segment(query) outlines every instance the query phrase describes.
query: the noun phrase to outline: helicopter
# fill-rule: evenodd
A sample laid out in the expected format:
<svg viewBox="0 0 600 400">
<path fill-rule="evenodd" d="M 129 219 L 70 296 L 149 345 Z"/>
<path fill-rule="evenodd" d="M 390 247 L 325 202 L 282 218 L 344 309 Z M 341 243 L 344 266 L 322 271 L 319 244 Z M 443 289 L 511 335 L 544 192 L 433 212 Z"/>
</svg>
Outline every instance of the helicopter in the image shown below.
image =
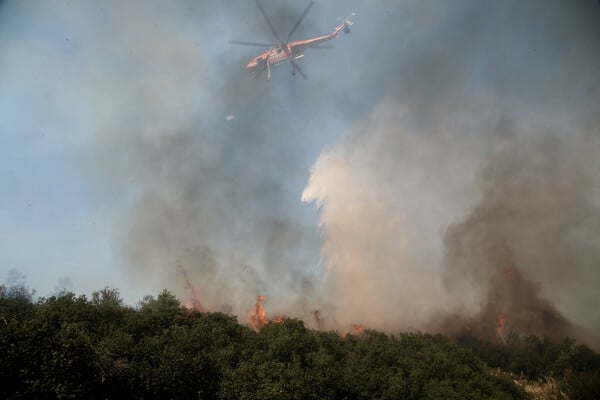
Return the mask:
<svg viewBox="0 0 600 400">
<path fill-rule="evenodd" d="M 297 41 L 290 42 L 292 36 L 314 4 L 311 0 L 302 14 L 292 28 L 285 41 L 280 38 L 265 10 L 260 0 L 256 0 L 256 4 L 267 22 L 268 25 L 278 44 L 270 44 L 232 40 L 228 41 L 232 44 L 263 47 L 270 47 L 265 52 L 253 58 L 247 63 L 246 68 L 250 74 L 256 78 L 261 75 L 264 70 L 267 69 L 267 80 L 271 79 L 271 67 L 285 63 L 290 63 L 292 67 L 292 75 L 296 76 L 296 71 L 305 79 L 307 79 L 306 75 L 297 63 L 297 60 L 304 57 L 303 53 L 305 49 L 318 47 L 323 48 L 331 48 L 331 46 L 322 46 L 321 44 L 337 37 L 342 31 L 347 34 L 350 33 L 350 28 L 353 24 L 350 18 L 354 17 L 357 13 L 353 13 L 348 17 L 343 19 L 341 23 L 330 34 Z"/>
</svg>

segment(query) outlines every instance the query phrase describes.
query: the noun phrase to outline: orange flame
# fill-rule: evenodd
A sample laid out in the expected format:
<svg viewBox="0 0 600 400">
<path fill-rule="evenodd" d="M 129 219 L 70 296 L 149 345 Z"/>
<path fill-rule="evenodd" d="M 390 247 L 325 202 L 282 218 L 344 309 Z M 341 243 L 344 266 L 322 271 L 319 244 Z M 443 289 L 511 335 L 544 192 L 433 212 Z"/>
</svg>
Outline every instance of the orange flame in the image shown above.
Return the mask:
<svg viewBox="0 0 600 400">
<path fill-rule="evenodd" d="M 206 310 L 200 301 L 198 295 L 197 290 L 194 285 L 190 281 L 186 269 L 182 268 L 181 267 L 180 271 L 185 281 L 185 289 L 188 290 L 190 298 L 188 302 L 185 303 L 185 306 L 200 312 L 205 312 Z"/>
<path fill-rule="evenodd" d="M 502 340 L 504 327 L 506 320 L 506 316 L 504 312 L 500 312 L 497 318 L 496 327 L 496 337 L 498 340 Z"/>
<path fill-rule="evenodd" d="M 254 330 L 257 332 L 265 325 L 268 323 L 265 311 L 262 303 L 265 298 L 264 296 L 259 294 L 257 297 L 257 301 L 252 311 L 251 311 L 248 319 Z"/>
<path fill-rule="evenodd" d="M 284 320 L 285 316 L 279 315 L 277 316 L 275 316 L 271 322 L 270 320 L 270 322 L 279 324 L 284 322 Z"/>
<path fill-rule="evenodd" d="M 365 335 L 365 327 L 359 324 L 352 324 L 353 334 L 353 335 L 357 336 L 362 337 Z"/>
</svg>

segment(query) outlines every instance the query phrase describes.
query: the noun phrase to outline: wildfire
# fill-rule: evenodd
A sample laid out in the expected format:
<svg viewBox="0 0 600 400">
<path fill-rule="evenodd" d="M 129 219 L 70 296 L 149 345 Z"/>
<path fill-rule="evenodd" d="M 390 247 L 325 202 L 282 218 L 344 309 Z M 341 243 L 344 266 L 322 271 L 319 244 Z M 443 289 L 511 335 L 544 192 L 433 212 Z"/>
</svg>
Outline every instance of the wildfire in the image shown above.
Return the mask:
<svg viewBox="0 0 600 400">
<path fill-rule="evenodd" d="M 205 312 L 206 310 L 200 301 L 197 291 L 195 287 L 190 281 L 186 271 L 183 267 L 179 269 L 185 281 L 185 288 L 189 293 L 190 298 L 188 302 L 185 303 L 186 307 L 193 309 L 200 312 Z"/>
<path fill-rule="evenodd" d="M 254 330 L 257 332 L 265 325 L 268 323 L 265 311 L 262 303 L 265 298 L 264 296 L 259 294 L 257 297 L 257 301 L 252 311 L 251 311 L 248 319 Z"/>
<path fill-rule="evenodd" d="M 497 318 L 496 325 L 496 337 L 499 341 L 502 340 L 504 327 L 506 320 L 506 316 L 504 312 L 500 312 Z"/>
<path fill-rule="evenodd" d="M 352 324 L 353 334 L 353 335 L 357 336 L 362 337 L 365 335 L 365 327 L 359 324 Z"/>
<path fill-rule="evenodd" d="M 279 315 L 277 316 L 275 316 L 271 322 L 270 320 L 270 322 L 279 324 L 284 322 L 284 320 L 285 316 Z"/>
</svg>

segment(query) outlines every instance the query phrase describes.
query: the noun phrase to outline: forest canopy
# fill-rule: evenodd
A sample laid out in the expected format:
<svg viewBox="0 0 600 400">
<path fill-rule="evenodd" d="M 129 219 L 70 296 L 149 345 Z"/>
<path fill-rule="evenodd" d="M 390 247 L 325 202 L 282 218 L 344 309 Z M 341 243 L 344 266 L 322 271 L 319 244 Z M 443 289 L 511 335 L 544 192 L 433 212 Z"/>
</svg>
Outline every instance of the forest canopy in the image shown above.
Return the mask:
<svg viewBox="0 0 600 400">
<path fill-rule="evenodd" d="M 359 335 L 308 329 L 301 320 L 285 318 L 266 324 L 257 332 L 249 326 L 239 323 L 236 317 L 220 313 L 204 313 L 186 307 L 171 293 L 165 290 L 155 297 L 147 295 L 135 308 L 124 304 L 117 290 L 107 288 L 93 293 L 91 297 L 65 292 L 45 298 L 34 299 L 33 293 L 23 286 L 0 286 L 0 381 L 0 397 L 9 399 L 24 398 L 92 398 L 245 399 L 526 399 L 530 396 L 518 379 L 559 381 L 557 394 L 570 399 L 591 399 L 600 397 L 600 356 L 588 347 L 569 339 L 559 342 L 532 336 L 526 338 L 512 333 L 504 343 L 492 343 L 465 336 L 454 340 L 438 335 L 418 333 L 402 333 L 391 335 L 367 329 Z"/>
</svg>

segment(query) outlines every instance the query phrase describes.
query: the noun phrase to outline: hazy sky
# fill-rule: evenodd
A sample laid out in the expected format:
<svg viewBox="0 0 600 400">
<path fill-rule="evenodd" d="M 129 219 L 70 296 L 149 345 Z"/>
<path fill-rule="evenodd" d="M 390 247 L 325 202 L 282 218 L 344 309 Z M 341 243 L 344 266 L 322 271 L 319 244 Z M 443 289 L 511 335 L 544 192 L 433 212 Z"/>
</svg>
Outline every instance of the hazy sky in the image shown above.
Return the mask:
<svg viewBox="0 0 600 400">
<path fill-rule="evenodd" d="M 600 2 L 593 0 L 468 1 L 416 0 L 318 1 L 294 36 L 295 40 L 331 32 L 341 17 L 357 12 L 351 34 L 335 39 L 335 49 L 310 49 L 299 63 L 310 79 L 292 76 L 288 64 L 274 68 L 272 81 L 248 76 L 244 65 L 262 49 L 228 44 L 229 39 L 271 42 L 269 29 L 253 1 L 243 0 L 120 1 L 0 0 L 0 278 L 14 268 L 26 275 L 28 284 L 44 296 L 65 285 L 79 294 L 116 286 L 131 304 L 166 287 L 185 298 L 180 268 L 185 268 L 207 308 L 243 315 L 259 292 L 267 295 L 266 310 L 306 317 L 318 308 L 331 327 L 359 321 L 381 329 L 422 328 L 445 309 L 478 311 L 490 304 L 503 312 L 514 309 L 494 287 L 499 267 L 496 246 L 506 247 L 527 285 L 499 284 L 513 295 L 516 287 L 536 287 L 531 305 L 547 304 L 598 338 L 600 321 L 595 292 L 600 283 L 600 148 L 598 140 L 600 116 Z M 307 4 L 295 1 L 263 0 L 280 36 L 285 36 Z"/>
</svg>

